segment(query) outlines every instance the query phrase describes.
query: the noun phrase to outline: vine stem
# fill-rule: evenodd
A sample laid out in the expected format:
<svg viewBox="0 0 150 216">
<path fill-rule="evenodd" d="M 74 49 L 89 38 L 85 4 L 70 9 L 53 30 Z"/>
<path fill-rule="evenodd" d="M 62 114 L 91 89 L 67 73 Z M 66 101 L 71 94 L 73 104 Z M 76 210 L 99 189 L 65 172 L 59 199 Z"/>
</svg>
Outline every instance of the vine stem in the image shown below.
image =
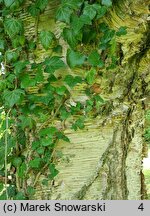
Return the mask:
<svg viewBox="0 0 150 216">
<path fill-rule="evenodd" d="M 6 115 L 6 121 L 5 119 L 6 123 L 5 138 L 5 187 L 7 200 L 8 200 L 8 196 L 7 183 L 7 161 L 8 147 L 8 131 L 9 123 L 8 125 L 9 114 L 11 110 L 10 108 Z"/>
<path fill-rule="evenodd" d="M 64 102 L 65 102 L 66 98 L 63 98 L 60 104 L 57 108 L 55 112 L 52 117 L 42 124 L 39 128 L 37 132 L 40 133 L 38 132 L 42 129 L 54 120 L 54 119 L 58 113 L 60 109 Z"/>
<path fill-rule="evenodd" d="M 48 166 L 53 160 L 53 159 L 56 149 L 54 149 L 51 155 L 51 158 L 49 162 L 45 164 L 43 168 L 42 167 L 42 171 L 39 171 L 35 178 L 35 180 L 33 184 L 33 187 L 35 187 L 38 181 L 40 176 L 44 169 L 45 170 Z M 58 140 L 56 140 L 56 146 L 58 144 Z"/>
</svg>

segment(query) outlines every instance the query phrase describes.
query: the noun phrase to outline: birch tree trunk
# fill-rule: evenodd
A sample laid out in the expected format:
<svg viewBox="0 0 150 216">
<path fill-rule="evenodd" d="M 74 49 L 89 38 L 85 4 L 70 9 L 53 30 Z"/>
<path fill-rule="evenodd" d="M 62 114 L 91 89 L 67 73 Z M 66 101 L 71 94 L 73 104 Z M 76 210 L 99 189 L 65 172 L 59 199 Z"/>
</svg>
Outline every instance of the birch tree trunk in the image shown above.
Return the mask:
<svg viewBox="0 0 150 216">
<path fill-rule="evenodd" d="M 103 77 L 98 78 L 102 91 L 100 94 L 109 104 L 103 107 L 103 115 L 99 112 L 95 118 L 92 117 L 86 120 L 85 128 L 75 132 L 67 127 L 70 122 L 66 123 L 66 128 L 65 133 L 71 140 L 70 144 L 63 142 L 58 143 L 56 151 L 61 151 L 63 155 L 57 162 L 57 166 L 59 173 L 51 185 L 47 187 L 41 185 L 42 175 L 40 177 L 36 185 L 36 192 L 35 199 L 83 199 L 87 200 L 91 199 L 122 200 L 137 200 L 146 198 L 146 193 L 142 171 L 142 160 L 146 153 L 146 148 L 143 137 L 145 123 L 144 118 L 145 110 L 149 108 L 149 92 L 150 72 L 149 63 L 150 59 L 149 42 L 150 37 L 148 11 L 148 0 L 137 0 L 133 1 L 127 0 L 122 0 L 118 1 L 114 0 L 112 8 L 106 19 L 110 27 L 116 30 L 123 26 L 127 26 L 127 35 L 120 37 L 117 42 L 120 46 L 119 54 L 120 56 L 120 66 L 110 72 L 103 71 Z M 39 18 L 38 27 L 35 23 L 35 20 L 26 14 L 20 15 L 26 25 L 26 35 L 30 37 L 37 33 L 43 30 L 50 30 L 55 31 L 59 36 L 61 29 L 61 23 L 55 23 L 54 16 L 55 9 L 57 9 L 59 1 L 51 0 L 46 10 Z M 81 83 L 71 93 L 75 101 L 79 100 L 83 101 L 85 96 L 84 87 Z M 44 51 L 39 45 L 34 54 L 38 62 L 50 54 Z M 68 68 L 68 73 L 75 74 L 81 73 L 80 69 L 70 71 Z"/>
</svg>

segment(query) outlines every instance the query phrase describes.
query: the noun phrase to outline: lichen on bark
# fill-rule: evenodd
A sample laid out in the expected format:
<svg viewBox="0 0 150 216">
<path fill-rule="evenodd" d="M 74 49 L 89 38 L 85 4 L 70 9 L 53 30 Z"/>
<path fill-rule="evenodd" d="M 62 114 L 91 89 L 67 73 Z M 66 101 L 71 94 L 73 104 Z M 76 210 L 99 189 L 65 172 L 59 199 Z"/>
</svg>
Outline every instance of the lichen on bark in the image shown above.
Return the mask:
<svg viewBox="0 0 150 216">
<path fill-rule="evenodd" d="M 52 184 L 47 187 L 41 187 L 41 178 L 36 186 L 36 192 L 35 199 L 121 199 L 132 199 L 137 200 L 145 197 L 146 192 L 142 190 L 144 184 L 141 181 L 141 163 L 142 159 L 144 120 L 144 114 L 147 107 L 147 96 L 149 92 L 149 68 L 148 64 L 149 60 L 148 41 L 149 30 L 148 27 L 148 8 L 146 0 L 144 2 L 139 0 L 133 1 L 126 0 L 122 1 L 113 1 L 113 5 L 112 9 L 106 18 L 106 21 L 111 28 L 118 29 L 122 26 L 127 26 L 127 35 L 118 38 L 117 42 L 120 46 L 122 55 L 120 65 L 112 71 L 103 71 L 104 77 L 100 78 L 102 90 L 101 95 L 109 101 L 110 106 L 105 108 L 104 114 L 98 113 L 96 118 L 87 118 L 84 130 L 74 132 L 67 128 L 64 133 L 70 138 L 71 143 L 67 144 L 63 142 L 58 143 L 56 151 L 62 151 L 63 157 L 57 163 L 57 167 L 60 172 Z M 53 30 L 57 30 L 59 25 L 55 24 L 53 17 L 55 8 L 52 0 L 46 11 L 39 19 L 38 28 L 38 32 L 42 29 Z M 36 26 L 34 20 L 26 19 L 29 17 L 23 16 L 22 17 L 26 24 L 26 35 L 34 34 Z M 38 62 L 50 54 L 47 53 L 38 46 L 34 54 Z M 77 100 L 79 96 L 84 96 L 83 86 L 81 85 L 74 89 L 71 93 Z M 80 73 L 80 70 L 72 70 L 71 73 L 76 74 Z"/>
</svg>

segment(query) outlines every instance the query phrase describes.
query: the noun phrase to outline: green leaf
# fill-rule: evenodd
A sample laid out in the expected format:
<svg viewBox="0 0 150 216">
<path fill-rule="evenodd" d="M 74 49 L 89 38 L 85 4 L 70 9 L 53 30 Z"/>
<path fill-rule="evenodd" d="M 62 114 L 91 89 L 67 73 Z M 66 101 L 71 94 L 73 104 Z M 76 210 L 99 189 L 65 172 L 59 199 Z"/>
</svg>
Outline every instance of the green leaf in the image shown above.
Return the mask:
<svg viewBox="0 0 150 216">
<path fill-rule="evenodd" d="M 70 8 L 75 10 L 79 8 L 81 6 L 82 2 L 81 0 L 68 0 L 70 1 L 66 0 L 61 0 L 62 4 L 65 5 L 66 5 Z"/>
<path fill-rule="evenodd" d="M 32 186 L 28 186 L 27 189 L 27 194 L 30 195 L 30 196 L 35 194 L 35 190 Z"/>
<path fill-rule="evenodd" d="M 0 183 L 0 194 L 4 188 L 4 187 L 3 183 Z"/>
<path fill-rule="evenodd" d="M 37 8 L 35 4 L 32 5 L 28 7 L 28 11 L 31 15 L 31 16 L 35 17 L 39 15 L 40 13 L 40 8 Z"/>
<path fill-rule="evenodd" d="M 55 165 L 53 164 L 51 164 L 49 165 L 50 175 L 48 175 L 49 179 L 53 179 L 59 172 L 55 167 Z"/>
<path fill-rule="evenodd" d="M 103 61 L 100 59 L 100 54 L 95 50 L 93 51 L 92 52 L 89 56 L 88 58 L 88 62 L 93 66 L 103 67 L 104 65 Z"/>
<path fill-rule="evenodd" d="M 77 44 L 77 38 L 76 40 L 75 35 L 72 29 L 66 28 L 64 28 L 63 33 L 64 40 L 67 41 L 67 42 L 70 46 L 71 48 L 75 48 L 75 47 Z"/>
<path fill-rule="evenodd" d="M 36 151 L 39 155 L 43 155 L 45 150 L 44 147 L 40 147 L 36 149 Z"/>
<path fill-rule="evenodd" d="M 65 67 L 65 63 L 61 60 L 59 56 L 54 56 L 50 58 L 46 58 L 45 62 L 43 63 L 46 65 L 45 70 L 45 72 L 49 73 L 53 73 L 54 71 L 59 69 L 63 67 Z"/>
<path fill-rule="evenodd" d="M 18 192 L 14 199 L 17 200 L 26 200 L 26 198 L 24 192 Z"/>
<path fill-rule="evenodd" d="M 21 124 L 21 128 L 24 130 L 27 126 L 29 129 L 32 129 L 35 124 L 35 122 L 32 117 L 23 115 L 22 115 L 17 118 L 21 120 L 20 126 Z"/>
<path fill-rule="evenodd" d="M 76 84 L 81 83 L 82 83 L 82 77 L 78 76 L 75 76 L 75 77 L 71 75 L 66 75 L 64 81 L 69 87 L 73 88 Z"/>
<path fill-rule="evenodd" d="M 20 89 L 16 89 L 11 91 L 9 90 L 5 90 L 3 94 L 3 97 L 5 101 L 6 105 L 10 106 L 8 107 L 13 107 L 13 105 L 19 102 L 21 98 L 22 95 L 24 95 L 24 91 Z"/>
<path fill-rule="evenodd" d="M 72 50 L 68 49 L 67 52 L 67 62 L 71 69 L 72 68 L 76 66 L 79 66 L 83 64 L 86 58 L 87 57 L 82 54 L 78 52 L 76 52 Z"/>
<path fill-rule="evenodd" d="M 44 79 L 43 71 L 41 63 L 40 66 L 39 64 L 36 71 L 35 78 L 36 82 L 40 82 L 39 83 L 45 80 Z"/>
<path fill-rule="evenodd" d="M 49 0 L 37 0 L 36 3 L 35 3 L 37 8 L 38 8 L 42 11 L 45 9 L 49 2 Z"/>
<path fill-rule="evenodd" d="M 40 147 L 40 141 L 33 141 L 32 144 L 32 149 L 35 150 L 39 147 Z"/>
<path fill-rule="evenodd" d="M 7 84 L 6 80 L 1 80 L 0 83 L 0 91 L 2 92 L 6 87 L 6 82 Z"/>
<path fill-rule="evenodd" d="M 48 136 L 53 137 L 54 134 L 55 136 L 55 133 L 59 130 L 55 127 L 49 127 L 47 128 L 41 129 L 39 133 L 40 137 L 44 137 L 48 135 Z"/>
<path fill-rule="evenodd" d="M 55 90 L 58 95 L 63 95 L 68 91 L 66 87 L 64 86 L 60 86 L 62 87 L 57 87 L 56 90 Z"/>
<path fill-rule="evenodd" d="M 8 9 L 9 6 L 9 9 L 14 10 L 18 8 L 19 8 L 19 7 L 23 2 L 25 0 L 4 0 L 5 5 Z"/>
<path fill-rule="evenodd" d="M 97 4 L 95 4 L 96 6 L 97 11 L 97 15 L 96 18 L 99 19 L 103 17 L 106 13 L 107 11 L 107 7 L 105 6 L 99 6 L 101 5 L 97 6 Z"/>
<path fill-rule="evenodd" d="M 2 195 L 0 192 L 0 200 L 7 200 L 7 198 L 6 191 L 3 191 Z"/>
<path fill-rule="evenodd" d="M 64 6 L 60 6 L 57 11 L 56 14 L 56 20 L 63 22 L 69 23 L 70 21 L 70 17 L 72 13 L 72 10 L 70 9 L 71 8 L 65 5 Z"/>
<path fill-rule="evenodd" d="M 62 107 L 60 110 L 60 116 L 61 120 L 65 120 L 72 115 L 71 114 L 71 113 L 67 111 L 65 107 Z"/>
<path fill-rule="evenodd" d="M 14 198 L 16 194 L 16 189 L 15 185 L 9 185 L 7 189 L 8 195 L 8 197 L 12 198 L 10 197 Z"/>
<path fill-rule="evenodd" d="M 6 56 L 7 63 L 14 62 L 18 59 L 19 55 L 19 52 L 16 51 L 14 52 L 10 50 L 8 50 L 8 52 L 7 50 L 5 54 Z"/>
<path fill-rule="evenodd" d="M 75 121 L 76 122 L 72 124 L 72 129 L 76 130 L 75 131 L 79 128 L 79 129 L 83 129 L 85 127 L 84 122 L 84 117 L 81 117 Z"/>
<path fill-rule="evenodd" d="M 96 9 L 91 5 L 87 4 L 84 9 L 83 14 L 84 15 L 88 16 L 90 19 L 91 21 L 96 15 Z"/>
<path fill-rule="evenodd" d="M 40 168 L 41 164 L 41 158 L 37 157 L 29 162 L 29 166 L 32 168 Z"/>
<path fill-rule="evenodd" d="M 4 0 L 5 5 L 6 7 L 10 7 L 15 1 L 16 0 Z"/>
<path fill-rule="evenodd" d="M 15 18 L 7 18 L 4 22 L 4 24 L 5 30 L 10 37 L 13 37 L 17 35 L 18 34 L 22 34 L 23 32 L 23 26 L 22 21 Z"/>
<path fill-rule="evenodd" d="M 56 134 L 57 138 L 65 141 L 66 142 L 70 142 L 69 138 L 66 136 L 61 132 L 57 132 Z"/>
<path fill-rule="evenodd" d="M 30 77 L 29 74 L 23 74 L 25 75 L 21 76 L 21 88 L 26 88 L 35 86 L 36 82 L 36 80 L 35 79 Z"/>
<path fill-rule="evenodd" d="M 76 34 L 81 30 L 84 25 L 91 25 L 92 23 L 90 18 L 88 17 L 90 16 L 85 15 L 81 15 L 79 18 L 77 15 L 73 15 L 71 18 L 71 26 L 73 30 Z"/>
<path fill-rule="evenodd" d="M 52 32 L 48 31 L 41 31 L 39 36 L 40 40 L 41 43 L 43 47 L 47 50 L 50 46 L 54 37 L 54 34 Z"/>
<path fill-rule="evenodd" d="M 127 33 L 127 29 L 126 31 L 127 27 L 124 26 L 123 28 L 123 26 L 119 28 L 119 29 L 116 33 L 116 35 L 120 37 L 120 36 L 128 34 Z"/>
<path fill-rule="evenodd" d="M 55 45 L 57 46 L 53 48 L 53 51 L 57 53 L 58 54 L 62 54 L 62 46 L 60 45 Z"/>
<path fill-rule="evenodd" d="M 112 6 L 112 0 L 102 0 L 102 5 L 104 5 L 108 7 Z"/>
<path fill-rule="evenodd" d="M 86 81 L 87 79 L 88 84 L 92 85 L 95 81 L 96 75 L 97 73 L 95 69 L 93 68 L 91 68 L 91 70 L 87 72 Z"/>
<path fill-rule="evenodd" d="M 23 71 L 29 63 L 29 61 L 18 61 L 14 64 L 15 70 L 15 72 L 17 75 Z"/>
<path fill-rule="evenodd" d="M 103 37 L 101 39 L 101 43 L 104 44 L 108 43 L 110 40 L 111 42 L 111 40 L 114 36 L 115 35 L 115 31 L 110 29 L 109 29 L 105 31 Z"/>
<path fill-rule="evenodd" d="M 23 164 L 19 167 L 18 172 L 18 176 L 23 179 L 26 171 L 27 169 L 27 167 L 25 163 L 21 163 Z"/>
<path fill-rule="evenodd" d="M 42 180 L 42 185 L 49 187 L 48 186 L 48 179 L 47 178 Z"/>
<path fill-rule="evenodd" d="M 53 144 L 53 140 L 50 136 L 46 138 L 42 138 L 41 141 L 41 145 L 45 147 L 50 146 Z"/>
<path fill-rule="evenodd" d="M 17 157 L 13 158 L 12 164 L 16 167 L 19 167 L 21 165 L 22 161 L 21 157 Z"/>
<path fill-rule="evenodd" d="M 109 28 L 107 24 L 103 22 L 99 24 L 99 30 L 104 33 L 104 32 L 109 30 Z"/>
<path fill-rule="evenodd" d="M 6 45 L 4 40 L 0 39 L 0 51 L 3 51 L 5 49 L 5 45 Z"/>
</svg>

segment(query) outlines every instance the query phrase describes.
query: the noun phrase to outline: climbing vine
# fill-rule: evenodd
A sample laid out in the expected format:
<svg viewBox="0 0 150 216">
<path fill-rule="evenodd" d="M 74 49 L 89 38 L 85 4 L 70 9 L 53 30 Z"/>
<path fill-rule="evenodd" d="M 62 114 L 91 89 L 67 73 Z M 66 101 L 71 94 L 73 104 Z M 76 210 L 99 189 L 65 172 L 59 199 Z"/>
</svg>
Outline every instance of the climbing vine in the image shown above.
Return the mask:
<svg viewBox="0 0 150 216">
<path fill-rule="evenodd" d="M 0 131 L 0 199 L 30 199 L 34 196 L 36 185 L 40 176 L 44 177 L 42 183 L 47 186 L 59 172 L 56 168 L 57 160 L 62 156 L 61 153 L 56 151 L 56 146 L 59 141 L 70 142 L 69 138 L 64 133 L 67 119 L 71 119 L 67 127 L 69 127 L 73 130 L 83 129 L 87 117 L 91 116 L 105 104 L 105 100 L 100 95 L 100 91 L 95 82 L 96 78 L 102 70 L 108 71 L 115 68 L 119 61 L 117 54 L 117 45 L 116 38 L 122 35 L 126 34 L 126 27 L 121 27 L 117 32 L 109 27 L 104 21 L 106 16 L 112 5 L 112 0 L 106 0 L 89 1 L 79 0 L 62 0 L 56 12 L 56 20 L 59 24 L 63 22 L 63 29 L 58 38 L 54 32 L 44 29 L 38 33 L 38 26 L 41 14 L 45 11 L 49 4 L 49 0 L 36 0 L 32 3 L 24 0 L 0 0 L 1 15 L 0 22 L 0 61 L 1 65 L 0 88 L 0 110 L 1 114 Z M 35 19 L 35 33 L 34 37 L 28 37 L 24 20 L 20 17 L 20 12 L 25 13 Z M 85 84 L 85 91 L 87 95 L 87 100 L 83 103 L 80 101 L 74 101 L 71 94 L 72 89 L 81 84 Z M 38 45 L 47 52 L 51 50 L 50 54 L 39 63 L 33 54 L 36 49 Z M 81 75 L 73 75 L 68 72 L 61 76 L 57 76 L 56 73 L 59 69 L 67 71 L 68 66 L 73 70 L 76 68 L 84 69 L 85 73 Z M 66 57 L 63 56 L 63 48 L 59 40 L 63 40 L 67 48 Z"/>
</svg>

